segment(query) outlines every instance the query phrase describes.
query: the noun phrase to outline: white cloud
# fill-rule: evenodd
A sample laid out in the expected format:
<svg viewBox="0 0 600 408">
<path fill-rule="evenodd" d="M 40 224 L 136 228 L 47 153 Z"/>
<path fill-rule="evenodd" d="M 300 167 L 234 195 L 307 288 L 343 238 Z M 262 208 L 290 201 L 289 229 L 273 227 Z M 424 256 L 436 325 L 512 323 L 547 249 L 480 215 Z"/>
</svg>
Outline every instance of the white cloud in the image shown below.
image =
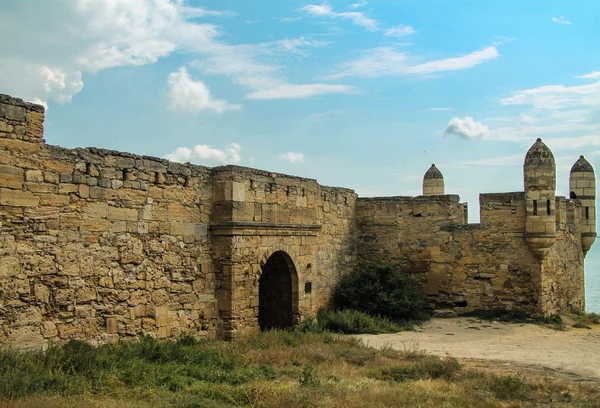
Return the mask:
<svg viewBox="0 0 600 408">
<path fill-rule="evenodd" d="M 567 25 L 571 25 L 573 23 L 569 21 L 563 16 L 559 16 L 561 17 L 554 17 L 553 16 L 552 21 L 559 24 Z"/>
<path fill-rule="evenodd" d="M 175 112 L 182 113 L 193 113 L 205 110 L 211 110 L 217 113 L 232 109 L 239 109 L 240 105 L 232 105 L 222 100 L 214 99 L 210 94 L 209 88 L 201 81 L 194 81 L 189 75 L 185 67 L 181 67 L 178 71 L 169 74 L 168 79 L 168 86 L 167 97 L 169 109 Z"/>
<path fill-rule="evenodd" d="M 179 147 L 169 154 L 168 154 L 163 158 L 177 162 L 189 162 L 199 164 L 203 164 L 207 162 L 215 162 L 225 164 L 235 164 L 240 162 L 241 158 L 240 154 L 241 150 L 241 146 L 236 143 L 232 143 L 222 150 L 216 149 L 209 145 L 195 145 L 192 149 L 185 147 Z"/>
<path fill-rule="evenodd" d="M 302 153 L 294 152 L 287 152 L 279 155 L 279 159 L 291 163 L 302 163 L 304 160 L 304 156 Z"/>
<path fill-rule="evenodd" d="M 228 17 L 235 13 L 188 6 L 184 0 L 62 0 L 51 2 L 20 2 L 16 11 L 0 11 L 0 90 L 30 100 L 34 98 L 62 103 L 69 102 L 73 96 L 83 89 L 85 74 L 98 72 L 113 67 L 150 64 L 177 51 L 198 57 L 199 61 L 196 65 L 206 69 L 207 73 L 227 76 L 247 90 L 252 98 L 261 98 L 261 91 L 276 98 L 289 97 L 306 97 L 315 94 L 349 92 L 351 88 L 329 87 L 324 84 L 300 84 L 297 91 L 289 91 L 295 86 L 280 75 L 281 68 L 272 62 L 266 63 L 260 61 L 262 55 L 273 59 L 274 52 L 306 55 L 308 48 L 322 46 L 326 43 L 303 37 L 254 45 L 229 45 L 219 39 L 221 34 L 217 26 L 196 20 L 212 16 Z M 219 110 L 220 101 L 209 99 L 214 109 Z M 201 90 L 199 85 L 194 88 L 197 96 Z"/>
<path fill-rule="evenodd" d="M 522 105 L 525 109 L 518 116 L 512 117 L 496 118 L 492 121 L 499 126 L 492 126 L 492 135 L 490 139 L 528 144 L 536 137 L 543 137 L 545 142 L 553 149 L 576 149 L 583 153 L 590 154 L 600 143 L 600 112 L 598 108 L 600 104 L 600 81 L 581 86 L 549 85 L 516 91 L 509 97 L 501 99 L 500 103 L 504 105 Z M 593 72 L 588 78 L 594 79 Z"/>
<path fill-rule="evenodd" d="M 403 37 L 409 35 L 411 35 L 415 33 L 415 31 L 413 27 L 409 25 L 398 25 L 398 26 L 390 28 L 385 30 L 384 35 L 386 36 Z"/>
<path fill-rule="evenodd" d="M 505 105 L 525 104 L 541 109 L 559 109 L 580 106 L 600 106 L 600 81 L 591 84 L 578 86 L 551 85 L 543 86 L 536 88 L 521 90 L 514 92 L 512 96 L 501 99 L 500 102 Z"/>
<path fill-rule="evenodd" d="M 439 108 L 428 108 L 425 110 L 430 111 L 450 111 L 453 109 L 451 108 L 437 107 Z"/>
<path fill-rule="evenodd" d="M 468 116 L 462 119 L 457 117 L 452 118 L 445 129 L 444 133 L 448 135 L 456 135 L 465 139 L 479 139 L 487 137 L 490 135 L 490 131 L 488 127 L 482 123 L 476 121 L 471 117 Z"/>
<path fill-rule="evenodd" d="M 561 137 L 549 139 L 544 139 L 544 141 L 551 149 L 556 150 L 578 150 L 584 148 L 589 148 L 591 147 L 596 148 L 600 147 L 600 136 L 597 134 L 593 135 L 587 135 L 575 137 Z"/>
<path fill-rule="evenodd" d="M 307 48 L 322 47 L 329 43 L 325 41 L 320 41 L 311 39 L 301 35 L 301 37 L 289 39 L 287 38 L 276 42 L 275 44 L 281 46 L 282 50 L 286 52 L 298 54 L 305 57 L 308 55 Z"/>
<path fill-rule="evenodd" d="M 332 78 L 338 78 L 350 76 L 365 76 L 369 77 L 388 76 L 423 75 L 444 72 L 468 69 L 476 66 L 482 63 L 495 59 L 500 55 L 495 46 L 490 46 L 483 49 L 466 54 L 459 57 L 441 59 L 423 63 L 416 62 L 414 57 L 404 52 L 400 52 L 392 47 L 381 47 L 368 50 L 365 56 L 356 60 L 343 64 L 338 71 L 329 76 Z"/>
<path fill-rule="evenodd" d="M 113 67 L 152 63 L 178 49 L 189 49 L 190 45 L 205 47 L 211 44 L 218 33 L 213 25 L 188 22 L 187 18 L 220 14 L 202 8 L 188 7 L 178 0 L 61 0 L 63 1 L 20 2 L 17 8 L 0 11 L 0 89 L 26 99 L 53 100 L 60 103 L 69 102 L 73 96 L 83 89 L 83 74 L 96 72 Z"/>
<path fill-rule="evenodd" d="M 347 6 L 351 9 L 356 9 L 361 8 L 367 5 L 369 3 L 365 0 L 361 0 L 360 2 L 352 4 L 349 6 Z"/>
<path fill-rule="evenodd" d="M 258 61 L 257 55 L 263 52 L 263 45 L 255 46 L 246 45 L 228 46 L 223 45 L 212 50 L 202 59 L 196 61 L 193 65 L 207 74 L 216 75 L 224 75 L 228 77 L 235 83 L 248 90 L 247 99 L 257 99 L 261 100 L 274 99 L 291 99 L 304 98 L 326 94 L 348 94 L 357 92 L 353 87 L 346 85 L 317 83 L 301 84 L 291 84 L 279 74 L 279 67 Z M 272 42 L 268 48 L 272 48 Z"/>
<path fill-rule="evenodd" d="M 588 74 L 577 76 L 577 78 L 590 79 L 600 79 L 600 71 L 595 71 Z"/>
<path fill-rule="evenodd" d="M 378 28 L 378 22 L 368 17 L 363 13 L 354 11 L 350 12 L 335 12 L 332 7 L 326 4 L 320 5 L 306 5 L 299 10 L 305 11 L 313 16 L 322 17 L 337 18 L 347 20 L 351 20 L 353 24 L 361 26 L 370 31 L 376 31 Z"/>
</svg>

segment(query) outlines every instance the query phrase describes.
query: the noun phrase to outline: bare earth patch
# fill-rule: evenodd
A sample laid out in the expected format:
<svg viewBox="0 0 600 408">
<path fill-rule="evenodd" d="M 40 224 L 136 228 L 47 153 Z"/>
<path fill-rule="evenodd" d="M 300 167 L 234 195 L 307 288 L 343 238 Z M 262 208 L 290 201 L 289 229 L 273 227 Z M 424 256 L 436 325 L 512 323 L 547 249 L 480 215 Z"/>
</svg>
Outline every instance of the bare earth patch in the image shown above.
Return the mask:
<svg viewBox="0 0 600 408">
<path fill-rule="evenodd" d="M 531 324 L 519 324 L 496 322 L 490 322 L 472 318 L 451 318 L 447 319 L 434 319 L 424 324 L 414 332 L 404 332 L 392 334 L 370 335 L 358 335 L 366 344 L 379 348 L 388 346 L 397 349 L 418 348 L 432 354 L 441 355 L 449 354 L 457 358 L 502 361 L 507 367 L 511 365 L 526 366 L 555 370 L 560 373 L 574 375 L 588 379 L 600 380 L 600 326 L 595 325 L 590 329 L 569 328 L 563 331 Z"/>
</svg>

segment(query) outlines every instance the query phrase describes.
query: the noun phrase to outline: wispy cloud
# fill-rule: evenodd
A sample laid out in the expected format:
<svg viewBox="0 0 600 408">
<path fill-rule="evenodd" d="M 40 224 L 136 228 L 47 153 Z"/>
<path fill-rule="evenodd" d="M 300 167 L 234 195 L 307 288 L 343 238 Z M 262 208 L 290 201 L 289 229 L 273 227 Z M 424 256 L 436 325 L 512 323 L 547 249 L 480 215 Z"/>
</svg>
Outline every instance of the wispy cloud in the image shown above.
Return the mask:
<svg viewBox="0 0 600 408">
<path fill-rule="evenodd" d="M 189 162 L 199 164 L 205 164 L 208 162 L 213 162 L 225 164 L 235 164 L 240 162 L 241 158 L 240 154 L 241 150 L 241 146 L 236 143 L 231 143 L 224 149 L 218 149 L 208 145 L 197 145 L 192 148 L 180 147 L 163 157 L 166 159 L 177 162 Z"/>
<path fill-rule="evenodd" d="M 553 16 L 552 21 L 559 24 L 567 25 L 571 25 L 572 23 L 572 22 L 568 20 L 563 16 L 559 16 L 561 17 L 554 17 Z"/>
<path fill-rule="evenodd" d="M 457 117 L 452 118 L 445 129 L 444 134 L 449 135 L 455 135 L 465 139 L 481 139 L 489 136 L 490 132 L 489 127 L 480 122 L 476 121 L 471 117 L 467 116 L 461 119 Z"/>
<path fill-rule="evenodd" d="M 385 36 L 402 37 L 409 35 L 415 34 L 415 30 L 412 26 L 408 25 L 401 25 L 403 24 L 396 26 L 385 30 L 384 34 Z"/>
<path fill-rule="evenodd" d="M 326 4 L 320 5 L 307 5 L 301 8 L 300 10 L 304 11 L 315 17 L 321 17 L 338 19 L 349 20 L 354 24 L 362 27 L 370 31 L 375 31 L 378 29 L 378 25 L 377 21 L 368 17 L 362 12 L 351 11 L 351 12 L 335 12 L 332 7 Z"/>
<path fill-rule="evenodd" d="M 280 74 L 280 67 L 272 63 L 265 63 L 260 60 L 260 55 L 269 55 L 278 50 L 282 52 L 299 52 L 300 47 L 308 47 L 323 46 L 322 42 L 314 41 L 304 37 L 255 45 L 230 45 L 218 44 L 204 52 L 205 57 L 195 61 L 192 65 L 206 74 L 224 76 L 228 77 L 236 84 L 247 90 L 246 98 L 256 100 L 279 99 L 292 99 L 305 98 L 327 94 L 349 94 L 358 92 L 355 88 L 349 85 L 318 83 L 293 84 Z"/>
<path fill-rule="evenodd" d="M 277 85 L 274 82 L 273 85 L 263 89 L 252 92 L 246 95 L 247 99 L 263 100 L 282 99 L 299 99 L 328 94 L 350 94 L 358 92 L 352 87 L 347 85 L 329 84 L 320 83 L 299 85 L 284 83 Z"/>
<path fill-rule="evenodd" d="M 426 111 L 451 111 L 452 109 L 453 108 L 438 107 L 436 108 L 427 108 Z"/>
<path fill-rule="evenodd" d="M 369 3 L 365 0 L 361 0 L 360 2 L 352 4 L 349 6 L 347 6 L 351 9 L 356 9 L 361 8 L 367 5 Z"/>
<path fill-rule="evenodd" d="M 588 74 L 577 76 L 577 78 L 588 79 L 600 79 L 600 71 L 595 71 Z"/>
<path fill-rule="evenodd" d="M 305 36 L 301 36 L 301 37 L 289 39 L 288 38 L 275 42 L 275 44 L 280 46 L 284 52 L 293 53 L 298 54 L 304 57 L 308 56 L 308 52 L 307 49 L 321 47 L 325 46 L 330 43 L 323 41 L 315 40 Z"/>
<path fill-rule="evenodd" d="M 541 109 L 557 109 L 580 106 L 600 106 L 600 81 L 591 84 L 578 86 L 550 85 L 517 91 L 511 96 L 500 100 L 503 105 L 511 105 L 526 104 Z"/>
<path fill-rule="evenodd" d="M 340 78 L 350 76 L 364 76 L 368 77 L 391 76 L 422 75 L 461 70 L 468 69 L 488 61 L 496 59 L 499 55 L 495 46 L 490 46 L 483 49 L 476 51 L 457 57 L 436 60 L 419 64 L 414 57 L 405 52 L 398 51 L 393 47 L 380 47 L 369 50 L 365 52 L 365 56 L 356 60 L 343 64 L 338 71 L 330 75 L 330 78 Z"/>
<path fill-rule="evenodd" d="M 195 81 L 189 75 L 185 67 L 181 67 L 178 71 L 169 74 L 167 83 L 168 83 L 167 97 L 169 110 L 179 113 L 194 113 L 206 110 L 211 110 L 217 113 L 220 113 L 226 110 L 239 109 L 241 105 L 232 105 L 223 100 L 214 99 L 211 95 L 208 87 L 200 80 Z"/>
<path fill-rule="evenodd" d="M 287 153 L 283 153 L 278 156 L 280 160 L 295 164 L 298 163 L 302 163 L 304 160 L 304 156 L 302 153 L 296 152 L 285 152 Z"/>
</svg>

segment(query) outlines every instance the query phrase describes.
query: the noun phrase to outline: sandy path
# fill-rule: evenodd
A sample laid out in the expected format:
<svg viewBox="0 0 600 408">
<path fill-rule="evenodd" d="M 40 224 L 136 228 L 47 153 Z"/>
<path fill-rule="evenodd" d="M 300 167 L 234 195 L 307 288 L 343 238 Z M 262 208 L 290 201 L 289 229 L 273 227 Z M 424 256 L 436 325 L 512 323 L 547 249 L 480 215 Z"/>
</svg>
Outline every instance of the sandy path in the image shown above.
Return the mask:
<svg viewBox="0 0 600 408">
<path fill-rule="evenodd" d="M 417 347 L 430 353 L 440 355 L 449 354 L 458 358 L 496 360 L 515 363 L 519 365 L 530 365 L 549 368 L 586 377 L 600 379 L 600 326 L 596 326 L 592 329 L 569 329 L 565 331 L 559 331 L 549 328 L 528 324 L 511 324 L 495 322 L 488 322 L 470 318 L 453 318 L 449 319 L 434 319 L 420 327 L 418 332 L 404 332 L 395 334 L 373 335 L 357 335 L 369 345 L 376 347 L 390 346 L 397 349 Z"/>
</svg>

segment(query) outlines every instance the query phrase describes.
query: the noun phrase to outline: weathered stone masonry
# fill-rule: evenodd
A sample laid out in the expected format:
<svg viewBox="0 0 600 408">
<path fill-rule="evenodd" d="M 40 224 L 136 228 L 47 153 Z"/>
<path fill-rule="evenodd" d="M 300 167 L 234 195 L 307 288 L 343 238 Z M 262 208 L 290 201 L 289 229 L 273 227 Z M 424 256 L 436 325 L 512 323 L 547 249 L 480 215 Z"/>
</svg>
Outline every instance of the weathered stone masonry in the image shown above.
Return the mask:
<svg viewBox="0 0 600 408">
<path fill-rule="evenodd" d="M 164 339 L 185 331 L 198 336 L 229 338 L 264 327 L 289 327 L 328 304 L 331 290 L 340 275 L 363 262 L 392 262 L 421 281 L 429 306 L 464 311 L 480 308 L 519 307 L 546 314 L 583 307 L 583 258 L 595 238 L 595 181 L 592 168 L 582 157 L 571 174 L 572 200 L 553 196 L 553 160 L 539 143 L 526 161 L 526 193 L 481 194 L 481 224 L 466 224 L 467 206 L 456 196 L 444 194 L 443 175 L 435 168 L 425 176 L 423 197 L 358 198 L 352 190 L 322 186 L 312 180 L 235 166 L 210 168 L 101 149 L 66 149 L 46 145 L 43 139 L 44 108 L 0 94 L 0 344 L 41 347 L 51 341 L 78 338 L 100 343 L 145 333 Z M 538 172 L 539 155 L 545 162 Z"/>
</svg>

